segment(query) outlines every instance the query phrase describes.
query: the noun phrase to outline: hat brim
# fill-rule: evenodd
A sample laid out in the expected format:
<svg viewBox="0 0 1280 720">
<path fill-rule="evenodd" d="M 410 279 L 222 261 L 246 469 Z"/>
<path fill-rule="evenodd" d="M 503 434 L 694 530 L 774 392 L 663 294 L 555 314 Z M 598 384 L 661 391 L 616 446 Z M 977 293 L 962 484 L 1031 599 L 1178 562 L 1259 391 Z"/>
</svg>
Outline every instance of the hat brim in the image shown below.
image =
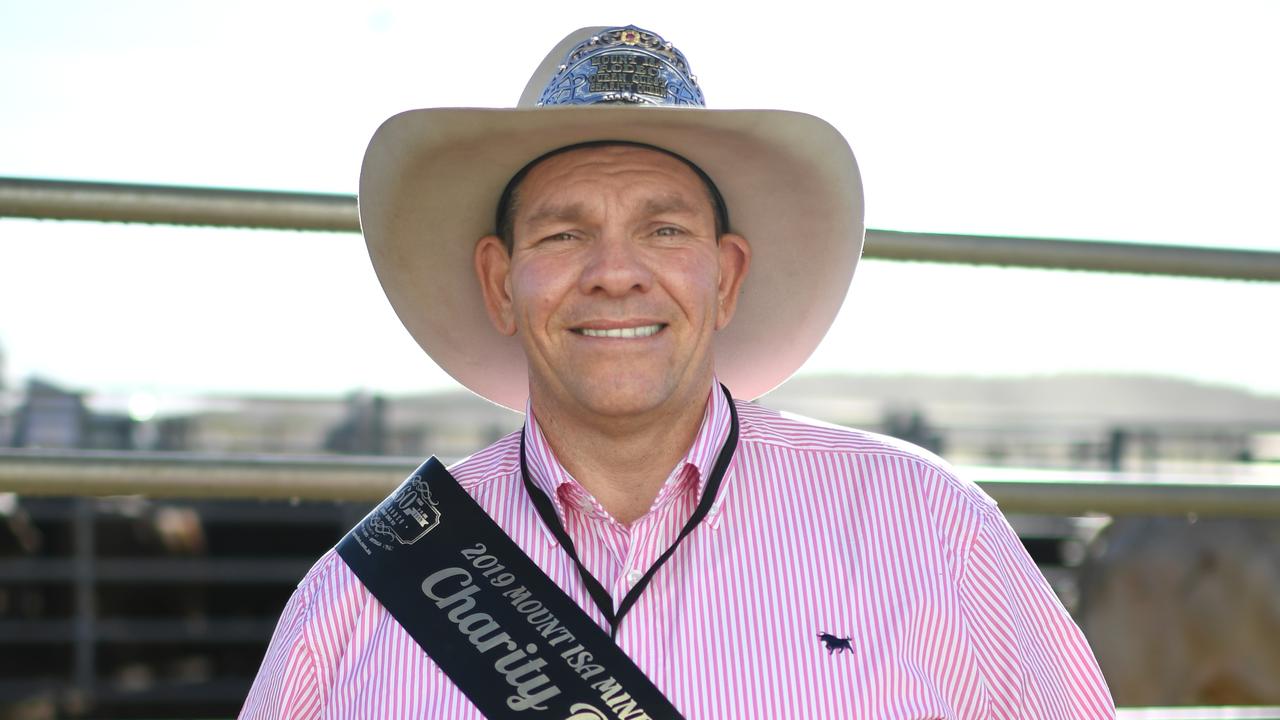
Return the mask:
<svg viewBox="0 0 1280 720">
<path fill-rule="evenodd" d="M 737 397 L 756 398 L 777 386 L 802 365 L 823 338 L 845 298 L 863 244 L 863 191 L 854 156 L 840 133 L 822 119 L 800 113 L 771 110 L 718 110 L 648 107 L 596 106 L 528 109 L 429 109 L 408 111 L 389 118 L 373 136 L 363 161 L 359 190 L 360 221 L 373 266 L 394 310 L 416 341 L 438 365 L 470 390 L 500 405 L 522 411 L 528 392 L 527 365 L 519 339 L 498 334 L 489 320 L 472 264 L 476 240 L 492 232 L 497 199 L 508 181 L 526 162 L 548 151 L 583 141 L 620 140 L 651 144 L 682 155 L 701 167 L 717 184 L 728 208 L 733 231 L 744 236 L 752 246 L 753 260 L 733 321 L 715 338 L 716 373 Z"/>
</svg>

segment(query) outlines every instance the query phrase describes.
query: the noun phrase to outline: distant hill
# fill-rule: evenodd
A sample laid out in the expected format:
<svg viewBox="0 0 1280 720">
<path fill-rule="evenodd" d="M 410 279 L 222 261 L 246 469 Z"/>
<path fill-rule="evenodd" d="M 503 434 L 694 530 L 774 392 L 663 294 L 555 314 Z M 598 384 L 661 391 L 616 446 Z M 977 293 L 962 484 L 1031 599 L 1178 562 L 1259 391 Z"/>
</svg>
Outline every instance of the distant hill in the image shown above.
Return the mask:
<svg viewBox="0 0 1280 720">
<path fill-rule="evenodd" d="M 1170 378 L 1142 376 L 1069 374 L 1065 375 L 993 378 L 904 375 L 819 375 L 795 377 L 760 400 L 762 404 L 833 422 L 856 425 L 878 422 L 887 411 L 920 410 L 933 424 L 945 427 L 985 426 L 1018 424 L 1053 425 L 1061 427 L 1109 425 L 1224 425 L 1232 428 L 1280 429 L 1280 397 L 1255 394 L 1241 389 Z"/>
</svg>

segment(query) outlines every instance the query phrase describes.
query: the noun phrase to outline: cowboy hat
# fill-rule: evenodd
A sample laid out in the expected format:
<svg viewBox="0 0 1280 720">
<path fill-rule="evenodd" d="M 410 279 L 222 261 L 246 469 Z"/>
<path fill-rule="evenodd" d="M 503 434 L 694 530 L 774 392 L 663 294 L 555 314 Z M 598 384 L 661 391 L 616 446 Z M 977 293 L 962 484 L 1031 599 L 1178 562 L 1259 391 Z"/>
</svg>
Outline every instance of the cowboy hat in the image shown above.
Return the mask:
<svg viewBox="0 0 1280 720">
<path fill-rule="evenodd" d="M 702 107 L 702 94 L 681 53 L 656 34 L 631 26 L 623 28 L 584 28 L 568 35 L 543 61 L 514 109 L 442 108 L 412 110 L 390 117 L 375 133 L 364 156 L 359 187 L 360 222 L 374 269 L 394 310 L 416 341 L 439 366 L 476 394 L 510 408 L 522 411 L 528 393 L 526 360 L 519 339 L 498 334 L 488 319 L 472 262 L 476 240 L 495 231 L 495 208 L 509 180 L 530 161 L 558 148 L 593 141 L 620 141 L 651 145 L 679 155 L 705 172 L 722 195 L 734 231 L 751 242 L 753 258 L 733 322 L 715 336 L 716 376 L 739 397 L 756 398 L 782 383 L 806 360 L 824 336 L 844 300 L 861 250 L 864 232 L 862 187 L 856 163 L 845 139 L 830 124 L 807 114 L 774 110 L 710 110 Z"/>
</svg>

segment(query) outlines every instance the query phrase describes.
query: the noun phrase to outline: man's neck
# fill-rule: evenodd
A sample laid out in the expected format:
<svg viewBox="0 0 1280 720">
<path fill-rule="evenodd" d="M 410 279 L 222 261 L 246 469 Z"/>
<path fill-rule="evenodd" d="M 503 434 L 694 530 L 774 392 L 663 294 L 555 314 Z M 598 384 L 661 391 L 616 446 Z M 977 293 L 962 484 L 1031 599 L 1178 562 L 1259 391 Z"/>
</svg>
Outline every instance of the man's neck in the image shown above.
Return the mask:
<svg viewBox="0 0 1280 720">
<path fill-rule="evenodd" d="M 539 428 L 561 465 L 620 523 L 628 525 L 648 512 L 671 471 L 686 454 L 698 433 L 706 412 L 706 392 L 697 400 L 684 403 L 666 412 L 655 413 L 642 418 L 612 418 L 609 422 L 583 421 L 568 413 L 540 413 L 535 397 L 534 411 Z"/>
</svg>

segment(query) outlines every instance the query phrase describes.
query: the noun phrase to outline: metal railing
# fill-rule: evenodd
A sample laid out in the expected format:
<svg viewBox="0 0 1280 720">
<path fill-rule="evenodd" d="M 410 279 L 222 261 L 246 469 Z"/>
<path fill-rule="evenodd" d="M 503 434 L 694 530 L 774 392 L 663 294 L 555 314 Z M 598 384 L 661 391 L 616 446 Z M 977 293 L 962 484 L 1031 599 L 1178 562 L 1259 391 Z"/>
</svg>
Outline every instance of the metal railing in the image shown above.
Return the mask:
<svg viewBox="0 0 1280 720">
<path fill-rule="evenodd" d="M 1234 707 L 1162 707 L 1140 708 L 1119 708 L 1117 714 L 1117 720 L 1280 720 L 1280 707 L 1254 706 L 1236 706 Z"/>
<path fill-rule="evenodd" d="M 148 185 L 0 178 L 0 216 L 31 218 L 347 232 L 359 232 L 356 198 L 347 195 L 219 189 Z M 1130 273 L 1245 280 L 1280 281 L 1280 252 L 1058 239 L 922 233 L 868 229 L 864 256 L 878 259 Z"/>
<path fill-rule="evenodd" d="M 356 500 L 375 502 L 388 494 L 419 462 L 412 458 L 333 456 L 242 456 L 133 452 L 0 449 L 0 491 L 23 495 L 76 496 L 144 495 L 149 497 L 245 499 Z M 1008 512 L 1059 515 L 1112 514 L 1280 517 L 1280 472 L 1264 475 L 1208 473 L 1177 476 L 1086 471 L 1045 471 L 960 467 L 960 474 L 975 481 Z"/>
<path fill-rule="evenodd" d="M 5 178 L 0 178 L 0 216 L 46 219 L 145 223 L 318 231 L 359 232 L 355 197 L 346 195 L 238 190 L 206 188 Z"/>
</svg>

